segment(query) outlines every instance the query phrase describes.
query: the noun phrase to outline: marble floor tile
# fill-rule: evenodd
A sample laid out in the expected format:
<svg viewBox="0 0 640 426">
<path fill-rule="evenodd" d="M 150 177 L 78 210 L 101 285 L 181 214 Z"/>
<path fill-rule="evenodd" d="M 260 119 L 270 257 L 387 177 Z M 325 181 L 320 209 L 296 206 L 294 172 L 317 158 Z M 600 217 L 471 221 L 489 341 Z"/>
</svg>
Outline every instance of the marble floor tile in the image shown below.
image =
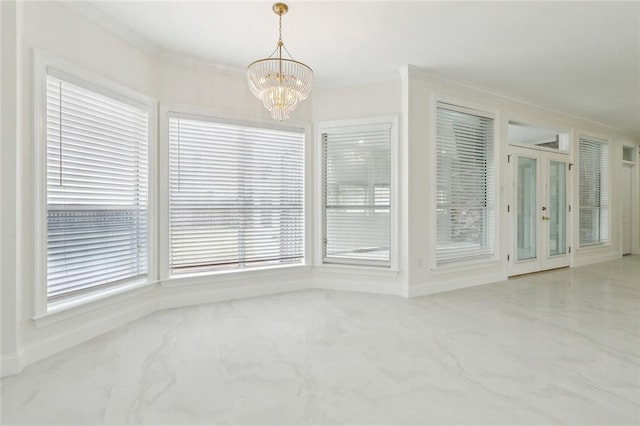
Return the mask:
<svg viewBox="0 0 640 426">
<path fill-rule="evenodd" d="M 573 424 L 640 425 L 640 256 L 629 256 L 616 261 L 531 275 L 493 284 L 412 299 L 389 296 L 318 290 L 311 290 L 161 311 L 25 368 L 24 372 L 1 380 L 2 424 L 149 424 Z"/>
</svg>

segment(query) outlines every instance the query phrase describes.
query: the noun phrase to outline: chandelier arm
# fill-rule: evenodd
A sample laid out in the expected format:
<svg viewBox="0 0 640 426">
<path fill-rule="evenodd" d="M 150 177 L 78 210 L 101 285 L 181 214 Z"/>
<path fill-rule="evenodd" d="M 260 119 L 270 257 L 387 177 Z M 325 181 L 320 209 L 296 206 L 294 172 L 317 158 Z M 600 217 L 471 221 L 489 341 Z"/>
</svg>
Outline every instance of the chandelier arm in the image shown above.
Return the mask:
<svg viewBox="0 0 640 426">
<path fill-rule="evenodd" d="M 272 53 L 268 56 L 267 57 L 267 58 L 271 58 L 275 55 L 278 50 L 278 46 L 276 46 L 276 47 Z"/>
<path fill-rule="evenodd" d="M 284 44 L 283 47 L 285 51 L 289 57 L 290 59 L 295 60 L 288 50 Z"/>
</svg>

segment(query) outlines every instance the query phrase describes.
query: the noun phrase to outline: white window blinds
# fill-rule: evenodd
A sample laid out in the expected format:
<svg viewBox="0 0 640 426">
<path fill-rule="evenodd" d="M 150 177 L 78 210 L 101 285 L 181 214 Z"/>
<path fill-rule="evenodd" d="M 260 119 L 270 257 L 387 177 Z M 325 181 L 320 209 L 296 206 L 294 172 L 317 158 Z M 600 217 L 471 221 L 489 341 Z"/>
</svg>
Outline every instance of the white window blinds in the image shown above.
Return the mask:
<svg viewBox="0 0 640 426">
<path fill-rule="evenodd" d="M 438 264 L 462 260 L 492 257 L 494 253 L 495 215 L 494 140 L 493 119 L 482 114 L 439 103 L 437 107 L 436 176 L 436 203 L 437 223 L 436 260 Z"/>
<path fill-rule="evenodd" d="M 585 246 L 604 243 L 608 242 L 608 223 L 609 219 L 608 208 L 608 144 L 584 137 L 580 137 L 579 143 L 579 246 Z"/>
<path fill-rule="evenodd" d="M 301 263 L 304 256 L 304 135 L 303 131 L 276 130 L 171 116 L 169 120 L 170 165 L 169 194 L 170 269 L 173 274 L 179 273 Z"/>
<path fill-rule="evenodd" d="M 148 112 L 136 105 L 126 103 L 71 83 L 49 70 L 46 81 L 47 207 L 47 299 L 52 301 L 84 292 L 122 283 L 146 275 L 148 267 Z"/>
<path fill-rule="evenodd" d="M 365 264 L 390 266 L 390 225 L 391 191 L 391 123 L 352 127 L 329 128 L 322 132 L 323 156 L 324 262 Z"/>
</svg>

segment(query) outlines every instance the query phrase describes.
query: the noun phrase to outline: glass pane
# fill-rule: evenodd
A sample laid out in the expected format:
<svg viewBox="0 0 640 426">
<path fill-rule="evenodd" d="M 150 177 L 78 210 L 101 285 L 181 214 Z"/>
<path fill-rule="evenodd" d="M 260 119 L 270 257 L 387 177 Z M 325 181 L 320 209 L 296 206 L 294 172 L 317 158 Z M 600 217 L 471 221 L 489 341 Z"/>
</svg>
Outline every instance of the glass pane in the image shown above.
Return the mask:
<svg viewBox="0 0 640 426">
<path fill-rule="evenodd" d="M 171 274 L 191 273 L 301 263 L 304 253 L 304 134 L 294 131 L 279 130 L 183 117 L 169 117 L 169 266 Z"/>
<path fill-rule="evenodd" d="M 452 110 L 442 104 L 437 107 L 436 210 L 436 260 L 438 264 L 477 258 L 490 257 L 494 251 L 494 221 L 493 206 L 495 202 L 494 188 L 493 139 L 493 119 Z"/>
<path fill-rule="evenodd" d="M 521 144 L 561 150 L 568 151 L 568 139 L 566 133 L 559 133 L 553 130 L 532 126 L 516 122 L 510 121 L 508 127 L 508 133 L 509 143 L 514 144 Z"/>
<path fill-rule="evenodd" d="M 517 260 L 536 259 L 536 222 L 537 174 L 537 160 L 532 158 L 518 157 L 517 174 Z"/>
<path fill-rule="evenodd" d="M 324 263 L 364 263 L 373 265 L 390 266 L 390 253 L 391 163 L 391 123 L 373 123 L 364 127 L 360 126 L 328 128 L 322 135 L 323 154 L 324 254 Z"/>
<path fill-rule="evenodd" d="M 630 147 L 623 147 L 623 160 L 626 161 L 630 161 L 630 162 L 634 161 L 634 148 Z"/>
<path fill-rule="evenodd" d="M 598 140 L 593 140 L 581 137 L 579 142 L 579 242 L 581 247 L 605 243 L 608 241 L 609 224 L 608 211 L 608 145 Z"/>
<path fill-rule="evenodd" d="M 549 209 L 548 213 L 549 219 L 549 256 L 561 255 L 566 253 L 566 162 L 550 161 L 549 172 Z"/>
</svg>

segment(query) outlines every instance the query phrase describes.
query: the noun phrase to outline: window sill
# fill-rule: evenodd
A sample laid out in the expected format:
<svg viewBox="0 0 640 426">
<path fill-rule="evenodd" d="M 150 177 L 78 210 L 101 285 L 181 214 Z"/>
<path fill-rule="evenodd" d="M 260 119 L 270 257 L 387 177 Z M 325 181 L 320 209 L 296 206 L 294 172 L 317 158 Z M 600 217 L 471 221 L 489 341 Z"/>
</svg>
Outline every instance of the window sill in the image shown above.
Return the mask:
<svg viewBox="0 0 640 426">
<path fill-rule="evenodd" d="M 433 267 L 431 270 L 434 275 L 447 274 L 459 272 L 465 272 L 482 268 L 489 268 L 493 267 L 500 268 L 501 264 L 499 259 L 494 257 L 490 258 L 478 259 L 463 261 L 454 261 Z"/>
<path fill-rule="evenodd" d="M 296 264 L 292 265 L 283 265 L 259 267 L 246 269 L 238 269 L 219 271 L 212 271 L 188 274 L 173 275 L 168 278 L 161 281 L 161 286 L 165 288 L 175 287 L 188 285 L 209 284 L 213 281 L 218 282 L 225 282 L 269 276 L 275 276 L 294 273 L 307 272 L 311 270 L 311 266 L 304 264 Z"/>
<path fill-rule="evenodd" d="M 608 249 L 612 247 L 611 243 L 609 242 L 604 242 L 602 243 L 596 243 L 578 247 L 577 252 L 583 252 L 594 251 L 600 249 Z"/>
<path fill-rule="evenodd" d="M 128 283 L 104 290 L 75 297 L 49 305 L 46 312 L 36 314 L 32 318 L 37 328 L 45 327 L 86 313 L 91 313 L 97 308 L 114 305 L 122 301 L 123 297 L 117 297 L 126 294 L 126 298 L 151 291 L 155 286 L 156 282 L 149 282 L 146 280 L 137 280 Z"/>
<path fill-rule="evenodd" d="M 388 267 L 365 265 L 343 264 L 336 264 L 327 263 L 315 266 L 314 265 L 314 270 L 322 273 L 337 273 L 355 275 L 383 276 L 394 277 L 398 275 L 400 271 L 397 269 L 393 269 Z"/>
</svg>

